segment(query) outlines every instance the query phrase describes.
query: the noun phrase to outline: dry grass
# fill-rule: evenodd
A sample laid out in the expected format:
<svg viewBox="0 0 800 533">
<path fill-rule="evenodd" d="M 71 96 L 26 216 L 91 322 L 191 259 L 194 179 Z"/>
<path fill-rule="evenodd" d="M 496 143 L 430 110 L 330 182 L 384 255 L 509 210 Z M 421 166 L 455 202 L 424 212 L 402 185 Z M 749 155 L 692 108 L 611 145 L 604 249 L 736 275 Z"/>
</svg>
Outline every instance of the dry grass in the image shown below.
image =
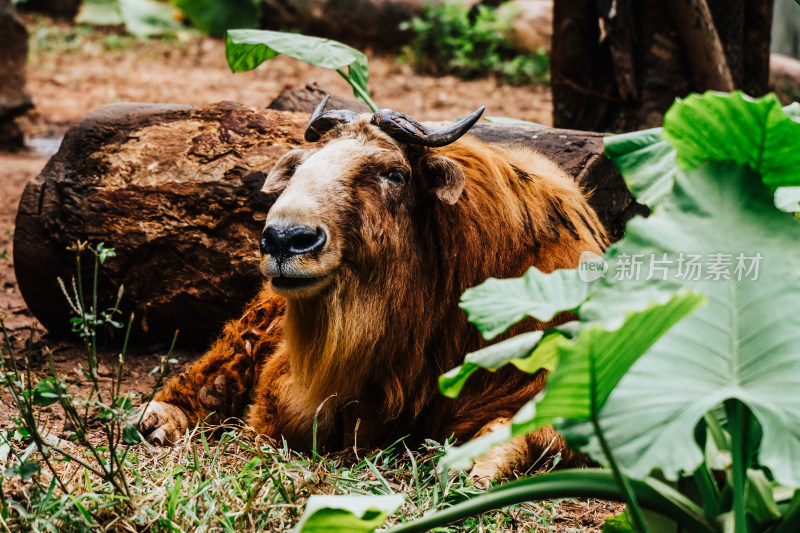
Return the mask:
<svg viewBox="0 0 800 533">
<path fill-rule="evenodd" d="M 57 461 L 54 468 L 70 492 L 64 495 L 46 469 L 24 481 L 18 475 L 4 477 L 2 486 L 4 505 L 0 527 L 7 531 L 284 531 L 290 529 L 298 519 L 310 494 L 405 494 L 406 502 L 399 513 L 386 524 L 392 525 L 459 502 L 481 493 L 470 485 L 464 473 L 451 473 L 444 484 L 437 482 L 436 467 L 446 447 L 432 441 L 413 452 L 400 443 L 358 458 L 352 452 L 322 457 L 312 457 L 289 450 L 288 446 L 257 437 L 245 428 L 228 426 L 215 429 L 215 439 L 196 429 L 171 448 L 157 448 L 142 444 L 128 454 L 123 468 L 134 498 L 124 501 L 115 495 L 110 485 L 71 461 Z M 562 501 L 524 504 L 471 519 L 441 531 L 593 531 L 611 511 L 620 511 L 606 502 Z M 13 439 L 9 464 L 30 453 L 33 448 Z M 86 453 L 78 444 L 61 442 L 73 456 Z M 36 452 L 28 457 L 37 460 Z"/>
</svg>

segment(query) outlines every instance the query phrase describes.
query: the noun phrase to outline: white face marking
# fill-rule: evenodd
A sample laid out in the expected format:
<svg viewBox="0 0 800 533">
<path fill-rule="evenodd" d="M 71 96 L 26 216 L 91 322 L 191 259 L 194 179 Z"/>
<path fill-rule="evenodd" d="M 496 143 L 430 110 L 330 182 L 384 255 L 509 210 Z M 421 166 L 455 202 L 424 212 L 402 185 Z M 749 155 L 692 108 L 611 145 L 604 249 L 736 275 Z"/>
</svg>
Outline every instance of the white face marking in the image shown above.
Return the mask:
<svg viewBox="0 0 800 533">
<path fill-rule="evenodd" d="M 341 182 L 356 172 L 366 153 L 378 149 L 374 147 L 366 146 L 356 139 L 344 139 L 331 142 L 310 156 L 298 167 L 286 188 L 279 197 L 268 214 L 267 223 L 280 223 L 288 225 L 298 224 L 309 225 L 322 220 L 327 207 L 338 200 L 345 190 Z"/>
<path fill-rule="evenodd" d="M 350 193 L 349 181 L 369 155 L 383 149 L 368 145 L 356 139 L 342 139 L 332 141 L 312 154 L 299 165 L 285 188 L 269 211 L 266 222 L 267 227 L 305 226 L 314 230 L 321 229 L 326 233 L 327 239 L 323 249 L 315 254 L 299 254 L 281 260 L 269 255 L 262 256 L 262 274 L 273 279 L 273 290 L 288 298 L 311 296 L 329 283 L 335 270 L 340 264 L 343 244 L 337 234 L 341 220 L 341 208 L 352 200 L 346 196 Z M 316 278 L 312 285 L 295 288 L 281 287 L 274 282 L 279 278 Z"/>
</svg>

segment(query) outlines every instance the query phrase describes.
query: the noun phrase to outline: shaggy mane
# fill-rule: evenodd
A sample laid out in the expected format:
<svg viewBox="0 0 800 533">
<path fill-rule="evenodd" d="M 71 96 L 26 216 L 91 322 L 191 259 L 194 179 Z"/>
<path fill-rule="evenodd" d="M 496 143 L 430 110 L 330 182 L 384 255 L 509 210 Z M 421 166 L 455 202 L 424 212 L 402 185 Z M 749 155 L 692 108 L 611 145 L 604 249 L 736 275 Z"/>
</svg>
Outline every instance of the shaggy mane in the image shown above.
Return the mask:
<svg viewBox="0 0 800 533">
<path fill-rule="evenodd" d="M 240 319 L 227 324 L 221 337 L 204 356 L 171 382 L 156 398 L 158 410 L 181 414 L 180 424 L 152 412 L 146 430 L 157 424 L 177 433 L 185 424 L 243 415 L 256 432 L 285 440 L 296 449 L 310 446 L 312 422 L 317 417 L 319 449 L 340 450 L 357 444 L 363 447 L 380 446 L 400 437 L 467 440 L 509 418 L 545 386 L 545 371 L 531 376 L 508 366 L 494 372 L 476 372 L 455 402 L 438 394 L 437 377 L 463 362 L 464 355 L 487 345 L 457 305 L 463 292 L 490 278 L 521 277 L 532 265 L 544 272 L 577 267 L 582 251 L 601 253 L 609 243 L 601 224 L 572 178 L 548 158 L 528 149 L 488 145 L 468 136 L 444 148 L 430 149 L 401 145 L 362 120 L 329 132 L 312 150 L 326 150 L 326 144 L 343 140 L 341 152 L 330 151 L 336 162 L 351 182 L 337 189 L 336 231 L 341 260 L 331 274 L 333 280 L 309 297 L 284 300 L 273 293 L 268 282 Z M 555 432 L 545 427 L 517 442 L 503 464 L 549 450 Z M 401 188 L 392 188 L 375 176 L 398 161 L 412 172 Z M 528 318 L 505 335 L 551 326 L 569 318 L 561 315 L 545 325 Z M 436 196 L 444 178 L 449 196 Z M 324 159 L 317 159 L 315 172 L 325 172 Z M 294 171 L 288 163 L 282 178 Z"/>
<path fill-rule="evenodd" d="M 355 398 L 373 397 L 384 422 L 407 415 L 415 419 L 429 403 L 432 395 L 437 395 L 436 377 L 462 362 L 464 354 L 485 345 L 457 305 L 463 291 L 491 277 L 520 277 L 532 264 L 544 272 L 577 266 L 580 253 L 587 249 L 600 254 L 608 243 L 595 214 L 587 209 L 582 193 L 558 166 L 533 151 L 492 147 L 468 137 L 434 152 L 458 162 L 467 177 L 462 197 L 452 206 L 431 200 L 417 212 L 425 218 L 421 233 L 405 236 L 417 242 L 403 258 L 386 258 L 380 270 L 371 272 L 369 278 L 357 278 L 348 272 L 322 298 L 288 302 L 281 349 L 286 355 L 294 375 L 304 387 L 312 404 L 343 405 Z M 542 326 L 528 321 L 528 328 Z"/>
</svg>

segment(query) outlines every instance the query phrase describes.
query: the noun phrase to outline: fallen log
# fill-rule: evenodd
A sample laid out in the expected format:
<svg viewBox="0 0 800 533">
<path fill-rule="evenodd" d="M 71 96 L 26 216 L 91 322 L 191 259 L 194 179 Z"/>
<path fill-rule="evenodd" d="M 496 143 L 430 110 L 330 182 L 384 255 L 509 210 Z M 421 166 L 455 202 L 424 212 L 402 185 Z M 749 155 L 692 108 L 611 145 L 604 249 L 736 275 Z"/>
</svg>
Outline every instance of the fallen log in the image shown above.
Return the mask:
<svg viewBox="0 0 800 533">
<path fill-rule="evenodd" d="M 147 341 L 167 340 L 179 328 L 182 344 L 204 344 L 218 332 L 222 323 L 240 312 L 245 302 L 255 294 L 260 284 L 258 240 L 266 213 L 275 198 L 259 192 L 267 171 L 285 151 L 304 145 L 303 135 L 308 114 L 256 109 L 225 102 L 198 108 L 171 105 L 131 104 L 105 106 L 90 113 L 68 131 L 60 148 L 38 177 L 27 185 L 18 209 L 14 242 L 14 263 L 20 290 L 31 311 L 51 333 L 65 333 L 71 313 L 57 279 L 68 281 L 74 270 L 74 253 L 67 250 L 77 241 L 102 242 L 115 248 L 118 255 L 101 266 L 99 308 L 111 304 L 120 284 L 125 287 L 122 308 L 135 313 L 135 325 Z M 620 236 L 626 220 L 644 209 L 633 202 L 614 166 L 602 154 L 602 135 L 525 125 L 479 124 L 472 132 L 485 141 L 521 143 L 538 149 L 563 165 L 582 185 L 595 190 L 591 200 L 613 236 Z M 88 288 L 92 269 L 84 268 Z M 87 255 L 82 264 L 92 265 Z"/>
</svg>

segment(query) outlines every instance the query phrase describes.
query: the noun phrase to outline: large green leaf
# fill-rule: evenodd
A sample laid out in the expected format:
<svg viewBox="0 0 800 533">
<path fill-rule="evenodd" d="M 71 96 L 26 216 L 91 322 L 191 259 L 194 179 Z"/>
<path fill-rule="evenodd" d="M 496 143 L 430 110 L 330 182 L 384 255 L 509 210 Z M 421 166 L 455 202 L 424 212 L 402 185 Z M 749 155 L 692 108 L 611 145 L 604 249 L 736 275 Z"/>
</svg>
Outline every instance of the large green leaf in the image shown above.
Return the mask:
<svg viewBox="0 0 800 533">
<path fill-rule="evenodd" d="M 469 289 L 463 294 L 460 306 L 467 314 L 470 321 L 477 326 L 484 337 L 489 340 L 502 333 L 526 316 L 532 317 L 544 322 L 551 320 L 557 313 L 567 310 L 573 310 L 586 300 L 588 292 L 588 284 L 579 281 L 578 270 L 558 270 L 549 274 L 544 274 L 532 266 L 522 278 L 504 279 L 491 278 L 476 287 Z"/>
<path fill-rule="evenodd" d="M 312 36 L 291 33 L 244 29 L 227 31 L 226 54 L 229 66 L 233 72 L 241 72 L 254 69 L 264 62 L 281 54 L 300 60 L 313 65 L 336 70 L 353 86 L 354 95 L 375 109 L 374 104 L 370 101 L 368 89 L 369 71 L 367 59 L 363 53 L 339 42 Z M 346 66 L 348 70 L 348 77 L 342 71 Z"/>
<path fill-rule="evenodd" d="M 544 331 L 536 331 L 522 334 L 466 355 L 464 364 L 457 367 L 440 376 L 439 385 L 442 394 L 451 398 L 457 397 L 467 380 L 478 368 L 482 368 L 493 371 L 506 364 L 511 364 L 526 373 L 533 374 L 543 369 L 550 370 L 554 369 L 558 358 L 558 343 L 565 337 L 559 331 L 555 331 L 543 337 Z M 558 329 L 563 329 L 568 326 L 564 325 Z"/>
<path fill-rule="evenodd" d="M 600 322 L 582 328 L 575 341 L 568 341 L 564 336 L 555 336 L 550 348 L 558 351 L 559 357 L 556 367 L 549 377 L 545 395 L 530 402 L 512 419 L 512 427 L 506 428 L 448 451 L 443 460 L 449 467 L 466 469 L 474 458 L 485 454 L 492 446 L 516 436 L 521 435 L 563 419 L 585 420 L 601 409 L 609 395 L 621 378 L 661 335 L 680 320 L 703 304 L 705 300 L 702 295 L 691 293 L 676 294 L 661 292 L 659 301 L 649 301 L 644 310 L 629 312 L 617 329 L 609 330 Z M 638 295 L 649 299 L 656 293 L 648 292 Z"/>
<path fill-rule="evenodd" d="M 251 70 L 259 66 L 263 62 L 281 54 L 318 66 L 335 70 L 350 67 L 350 75 L 361 80 L 366 85 L 368 78 L 367 58 L 363 53 L 339 42 L 312 36 L 263 30 L 230 30 L 227 34 L 226 56 L 232 72 L 241 72 Z"/>
<path fill-rule="evenodd" d="M 792 120 L 782 108 L 777 96 L 770 94 L 758 99 L 754 99 L 740 92 L 726 93 L 707 92 L 701 96 L 691 95 L 672 106 L 665 116 L 663 136 L 677 151 L 677 165 L 683 169 L 693 169 L 707 161 L 727 161 L 747 165 L 760 174 L 765 184 L 774 191 L 778 187 L 800 185 L 800 151 L 796 146 L 796 141 L 800 136 L 800 124 Z"/>
<path fill-rule="evenodd" d="M 769 468 L 778 482 L 791 487 L 800 487 L 800 364 L 800 315 L 794 311 L 800 296 L 800 223 L 774 207 L 771 195 L 756 174 L 743 167 L 721 164 L 710 164 L 677 176 L 673 193 L 660 204 L 648 219 L 636 218 L 627 223 L 626 236 L 608 252 L 609 274 L 595 289 L 580 313 L 598 314 L 618 306 L 621 290 L 628 298 L 664 282 L 650 279 L 646 263 L 637 277 L 617 274 L 630 272 L 631 258 L 669 260 L 657 274 L 708 296 L 710 304 L 670 329 L 621 381 L 601 413 L 601 425 L 619 463 L 634 477 L 642 477 L 657 467 L 671 480 L 683 472 L 694 472 L 703 456 L 694 439 L 694 429 L 704 414 L 728 399 L 738 399 L 748 405 L 764 429 L 758 461 Z M 690 255 L 700 256 L 705 269 L 688 277 Z"/>
<path fill-rule="evenodd" d="M 518 362 L 528 368 L 532 363 L 528 361 L 543 335 L 543 331 L 535 331 L 516 336 L 466 355 L 463 364 L 440 376 L 439 385 L 441 392 L 446 396 L 452 398 L 457 397 L 467 380 L 478 368 L 482 368 L 493 371 L 508 363 Z M 555 354 L 552 350 L 547 356 L 540 361 L 536 370 L 543 368 L 552 369 Z"/>
<path fill-rule="evenodd" d="M 193 26 L 205 33 L 215 35 L 221 35 L 227 30 L 235 28 L 255 28 L 258 24 L 260 12 L 260 0 L 172 0 L 185 14 Z"/>
<path fill-rule="evenodd" d="M 683 165 L 691 167 L 707 160 L 745 163 L 758 172 L 764 165 L 761 158 L 772 162 L 765 170 L 778 166 L 780 178 L 772 172 L 765 178 L 773 189 L 779 187 L 780 181 L 795 180 L 787 163 L 781 161 L 782 153 L 768 150 L 773 146 L 790 146 L 798 130 L 790 121 L 800 121 L 800 104 L 794 103 L 781 109 L 771 97 L 754 100 L 740 94 L 724 95 L 717 93 L 708 93 L 702 96 L 694 95 L 675 104 L 665 120 L 671 133 L 670 141 L 685 153 L 681 159 Z M 632 193 L 639 203 L 653 207 L 670 192 L 678 169 L 676 165 L 676 149 L 666 140 L 662 127 L 612 136 L 604 137 L 605 153 L 618 167 Z M 776 191 L 776 205 L 787 211 L 793 200 L 786 198 L 790 191 L 783 191 L 779 197 Z M 770 143 L 760 144 L 761 135 L 768 138 L 764 130 L 774 122 L 780 123 L 780 128 L 770 130 Z M 731 127 L 731 123 L 738 124 L 738 128 L 749 127 L 744 139 Z M 748 150 L 741 150 L 731 139 L 751 144 Z M 710 136 L 725 133 L 725 137 L 713 143 L 706 142 Z M 768 124 L 757 126 L 759 112 Z M 714 113 L 706 112 L 709 101 L 714 107 Z M 751 107 L 750 111 L 741 117 L 742 107 Z"/>
<path fill-rule="evenodd" d="M 652 302 L 644 311 L 630 312 L 618 329 L 609 331 L 602 325 L 586 325 L 574 342 L 563 341 L 558 344 L 559 358 L 556 369 L 550 375 L 546 393 L 542 399 L 533 403 L 535 409 L 532 413 L 523 411 L 513 418 L 512 435 L 521 435 L 562 419 L 577 420 L 589 420 L 591 416 L 601 410 L 612 391 L 635 362 L 670 328 L 705 303 L 705 298 L 700 294 L 688 292 L 680 294 L 665 293 L 664 302 Z"/>
<path fill-rule="evenodd" d="M 360 496 L 312 495 L 309 499 L 303 515 L 293 531 L 297 533 L 371 533 L 385 521 L 388 516 L 396 511 L 404 503 L 404 496 L 399 495 Z"/>
<path fill-rule="evenodd" d="M 661 128 L 652 129 L 605 137 L 603 140 L 606 154 L 618 167 L 629 189 L 638 202 L 652 207 L 671 190 L 677 170 L 675 163 L 675 151 L 663 137 Z"/>
</svg>

